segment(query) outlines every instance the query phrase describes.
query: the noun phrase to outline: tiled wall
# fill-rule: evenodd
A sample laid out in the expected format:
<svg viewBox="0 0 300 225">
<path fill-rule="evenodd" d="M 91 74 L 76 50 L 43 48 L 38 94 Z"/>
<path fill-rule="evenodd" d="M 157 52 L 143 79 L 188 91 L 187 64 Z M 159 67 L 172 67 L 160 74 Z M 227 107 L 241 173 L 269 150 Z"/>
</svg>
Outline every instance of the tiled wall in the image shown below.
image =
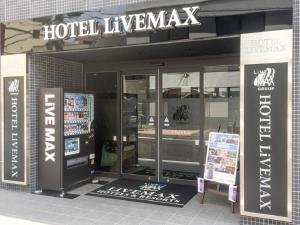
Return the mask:
<svg viewBox="0 0 300 225">
<path fill-rule="evenodd" d="M 251 217 L 241 216 L 240 219 L 240 224 L 243 225 L 290 225 L 291 223 L 277 221 L 266 219 L 257 218 Z M 300 223 L 294 223 L 294 225 L 298 225 Z"/>
<path fill-rule="evenodd" d="M 294 31 L 293 50 L 294 48 L 293 57 L 293 198 L 293 224 L 300 224 L 300 0 L 293 0 L 293 9 L 294 13 L 293 26 Z"/>
<path fill-rule="evenodd" d="M 39 113 L 38 109 L 39 93 L 40 88 L 45 87 L 62 87 L 67 88 L 73 90 L 80 90 L 82 86 L 82 64 L 50 57 L 42 56 L 33 56 L 29 56 L 28 90 L 30 97 L 28 99 L 29 111 L 30 140 L 29 139 L 30 151 L 30 190 L 32 191 L 38 189 L 38 137 L 39 131 L 38 127 Z"/>
<path fill-rule="evenodd" d="M 155 0 L 0 0 L 0 22 L 9 21 L 28 18 L 34 18 L 49 15 L 53 15 L 70 12 L 89 10 L 128 4 L 153 1 Z"/>
</svg>

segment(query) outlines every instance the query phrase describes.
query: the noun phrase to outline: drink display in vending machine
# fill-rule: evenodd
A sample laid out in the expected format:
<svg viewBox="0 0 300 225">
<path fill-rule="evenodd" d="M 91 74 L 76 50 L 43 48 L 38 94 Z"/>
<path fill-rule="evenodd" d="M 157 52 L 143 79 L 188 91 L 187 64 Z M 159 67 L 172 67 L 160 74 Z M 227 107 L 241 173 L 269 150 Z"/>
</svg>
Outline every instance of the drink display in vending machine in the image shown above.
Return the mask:
<svg viewBox="0 0 300 225">
<path fill-rule="evenodd" d="M 94 133 L 92 128 L 94 119 L 94 97 L 92 94 L 78 93 L 74 93 L 64 92 L 64 144 L 65 170 L 65 174 L 71 174 L 65 178 L 65 183 L 70 184 L 74 183 L 76 179 L 74 179 L 74 171 L 77 171 L 77 177 L 84 174 L 83 171 L 88 170 L 92 170 L 88 173 L 93 173 L 94 163 Z M 84 176 L 81 178 L 84 179 Z"/>
<path fill-rule="evenodd" d="M 91 124 L 94 118 L 93 105 L 93 95 L 89 94 L 69 93 L 65 93 L 64 96 L 64 136 L 70 136 L 88 134 L 91 132 Z"/>
</svg>

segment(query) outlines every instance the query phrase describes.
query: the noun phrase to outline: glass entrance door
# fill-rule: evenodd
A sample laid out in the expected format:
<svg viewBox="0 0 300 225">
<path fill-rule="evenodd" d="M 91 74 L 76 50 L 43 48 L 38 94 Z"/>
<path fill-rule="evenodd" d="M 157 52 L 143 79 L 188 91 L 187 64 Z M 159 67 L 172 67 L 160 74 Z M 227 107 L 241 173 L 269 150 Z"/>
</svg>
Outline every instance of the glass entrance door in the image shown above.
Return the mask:
<svg viewBox="0 0 300 225">
<path fill-rule="evenodd" d="M 85 90 L 94 93 L 95 99 L 95 168 L 97 172 L 108 173 L 119 174 L 120 168 L 120 124 L 119 118 L 120 104 L 118 85 L 118 72 L 101 72 L 99 73 L 89 73 L 85 74 Z"/>
<path fill-rule="evenodd" d="M 203 176 L 207 142 L 209 133 L 214 132 L 239 133 L 239 68 L 235 66 L 211 66 L 197 69 L 178 70 L 155 70 L 148 72 L 137 73 L 127 72 L 122 75 L 122 113 L 121 117 L 122 123 L 122 175 L 145 180 L 186 184 L 194 183 L 198 176 Z"/>
<path fill-rule="evenodd" d="M 122 174 L 125 176 L 134 176 L 138 178 L 146 180 L 157 181 L 157 150 L 158 146 L 157 139 L 157 124 L 158 119 L 157 116 L 157 75 L 155 72 L 143 73 L 135 73 L 126 72 L 122 77 L 122 113 L 121 117 L 122 121 L 122 134 L 123 138 L 122 143 Z"/>
<path fill-rule="evenodd" d="M 180 181 L 181 180 L 186 180 L 195 181 L 200 174 L 201 150 L 201 144 L 202 140 L 201 135 L 202 112 L 201 77 L 200 71 L 189 71 L 178 72 L 161 72 L 161 108 L 160 112 L 161 118 L 161 146 L 160 150 L 161 176 L 163 180 L 167 182 L 171 179 Z"/>
</svg>

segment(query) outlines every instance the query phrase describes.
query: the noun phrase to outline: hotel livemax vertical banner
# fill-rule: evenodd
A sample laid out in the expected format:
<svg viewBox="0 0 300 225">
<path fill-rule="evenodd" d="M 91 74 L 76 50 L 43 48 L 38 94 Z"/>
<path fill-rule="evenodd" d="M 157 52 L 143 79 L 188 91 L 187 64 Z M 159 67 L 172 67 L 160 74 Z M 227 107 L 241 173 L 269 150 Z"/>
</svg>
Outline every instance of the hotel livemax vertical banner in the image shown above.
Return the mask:
<svg viewBox="0 0 300 225">
<path fill-rule="evenodd" d="M 292 30 L 285 30 L 283 31 L 274 31 L 250 34 L 243 34 L 241 40 L 241 155 L 241 212 L 243 215 L 266 218 L 285 221 L 291 221 L 291 140 L 291 90 Z"/>
<path fill-rule="evenodd" d="M 11 56 L 1 56 L 1 144 L 2 142 L 1 150 L 2 154 L 1 155 L 2 163 L 1 172 L 2 182 L 13 184 L 23 185 L 27 185 L 27 165 L 26 142 L 26 101 L 25 103 L 26 95 L 26 55 L 13 55 Z"/>
<path fill-rule="evenodd" d="M 18 182 L 24 182 L 25 173 L 24 140 L 24 77 L 7 77 L 3 78 L 3 82 L 4 114 L 5 121 L 4 124 L 4 140 L 3 163 L 4 164 L 3 171 L 4 175 L 3 179 L 7 181 Z"/>
</svg>

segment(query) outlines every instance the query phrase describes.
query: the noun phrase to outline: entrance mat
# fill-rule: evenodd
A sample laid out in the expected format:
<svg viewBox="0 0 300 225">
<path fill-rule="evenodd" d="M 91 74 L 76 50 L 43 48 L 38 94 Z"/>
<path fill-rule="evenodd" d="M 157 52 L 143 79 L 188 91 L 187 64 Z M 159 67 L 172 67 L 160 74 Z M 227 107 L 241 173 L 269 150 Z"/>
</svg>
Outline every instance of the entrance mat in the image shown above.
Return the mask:
<svg viewBox="0 0 300 225">
<path fill-rule="evenodd" d="M 177 179 L 195 180 L 197 180 L 197 177 L 199 177 L 199 173 L 185 172 L 178 171 L 164 170 L 163 172 L 163 176 L 166 177 Z M 155 176 L 155 170 L 149 169 L 145 169 L 134 173 L 140 175 Z"/>
<path fill-rule="evenodd" d="M 193 196 L 197 194 L 196 187 L 190 186 L 171 184 L 165 184 L 151 183 L 143 181 L 134 180 L 126 179 L 119 179 L 94 190 L 86 195 L 118 199 L 140 202 L 162 205 L 177 207 L 183 207 Z"/>
<path fill-rule="evenodd" d="M 44 190 L 41 192 L 33 192 L 33 194 L 48 196 L 52 197 L 63 198 L 70 199 L 74 199 L 80 196 L 80 195 L 75 194 L 65 193 L 64 194 L 62 197 L 61 192 L 48 190 Z"/>
</svg>

